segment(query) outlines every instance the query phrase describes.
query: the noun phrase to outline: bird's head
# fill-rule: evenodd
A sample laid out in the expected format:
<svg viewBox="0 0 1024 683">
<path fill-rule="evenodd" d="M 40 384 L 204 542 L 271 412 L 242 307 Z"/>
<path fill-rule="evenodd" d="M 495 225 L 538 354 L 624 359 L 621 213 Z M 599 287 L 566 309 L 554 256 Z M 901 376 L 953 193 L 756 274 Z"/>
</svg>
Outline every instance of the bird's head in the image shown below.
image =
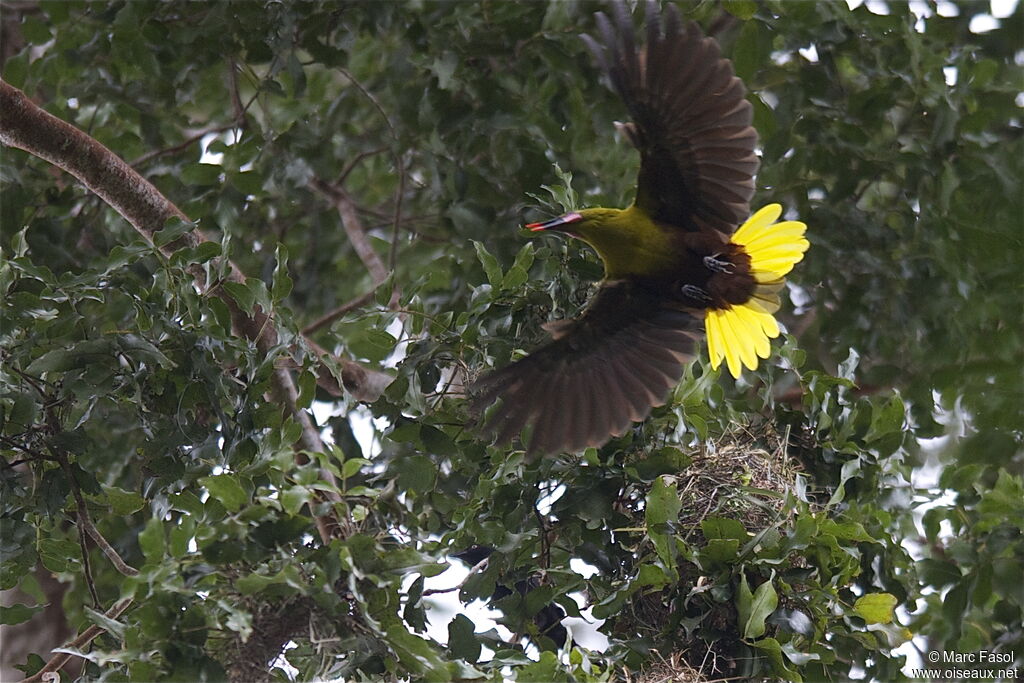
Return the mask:
<svg viewBox="0 0 1024 683">
<path fill-rule="evenodd" d="M 594 248 L 605 264 L 606 276 L 612 278 L 637 274 L 647 274 L 666 265 L 666 260 L 671 260 L 673 252 L 667 236 L 642 210 L 634 206 L 627 209 L 591 208 L 568 213 L 545 222 L 530 223 L 524 227 L 533 232 L 561 232 L 582 240 Z"/>
<path fill-rule="evenodd" d="M 600 233 L 615 229 L 616 222 L 615 218 L 623 212 L 617 209 L 591 208 L 567 213 L 550 220 L 542 222 L 529 223 L 524 227 L 533 232 L 547 231 L 564 233 L 593 244 L 596 236 Z"/>
</svg>

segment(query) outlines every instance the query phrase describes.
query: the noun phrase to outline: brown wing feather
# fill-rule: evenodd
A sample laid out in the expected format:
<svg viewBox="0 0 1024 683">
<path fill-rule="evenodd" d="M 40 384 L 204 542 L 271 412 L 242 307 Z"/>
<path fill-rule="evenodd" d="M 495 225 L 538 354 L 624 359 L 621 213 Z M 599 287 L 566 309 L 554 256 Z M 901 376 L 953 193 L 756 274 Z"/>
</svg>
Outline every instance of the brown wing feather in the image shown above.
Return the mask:
<svg viewBox="0 0 1024 683">
<path fill-rule="evenodd" d="M 605 282 L 581 317 L 555 327 L 557 336 L 532 354 L 477 381 L 471 389 L 472 409 L 477 415 L 498 399 L 500 403 L 482 425 L 483 432 L 505 442 L 530 427 L 529 452 L 537 454 L 580 450 L 588 446 L 600 446 L 612 436 L 622 435 L 634 421 L 645 419 L 653 406 L 660 405 L 678 380 L 702 332 L 703 317 L 630 281 Z"/>
<path fill-rule="evenodd" d="M 749 214 L 749 203 L 754 191 L 753 179 L 759 164 L 755 151 L 758 136 L 752 126 L 752 108 L 745 98 L 745 89 L 713 39 L 704 36 L 694 22 L 683 28 L 677 9 L 669 4 L 660 18 L 656 2 L 649 1 L 646 10 L 646 46 L 638 50 L 634 43 L 632 21 L 623 2 L 613 3 L 611 20 L 601 12 L 597 14 L 598 38 L 582 36 L 634 118 L 628 135 L 642 153 L 636 203 L 655 219 L 688 230 L 714 229 L 729 235 Z"/>
</svg>

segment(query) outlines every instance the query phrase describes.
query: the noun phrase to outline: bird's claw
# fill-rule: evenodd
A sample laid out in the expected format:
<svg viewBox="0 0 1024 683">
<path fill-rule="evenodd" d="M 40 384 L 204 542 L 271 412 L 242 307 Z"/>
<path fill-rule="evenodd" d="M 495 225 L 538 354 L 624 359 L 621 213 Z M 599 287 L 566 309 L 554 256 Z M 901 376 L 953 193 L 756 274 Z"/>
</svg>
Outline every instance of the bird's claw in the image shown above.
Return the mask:
<svg viewBox="0 0 1024 683">
<path fill-rule="evenodd" d="M 721 260 L 717 258 L 718 254 L 706 256 L 703 259 L 704 265 L 710 270 L 714 272 L 731 274 L 733 271 L 733 264 L 727 261 Z"/>
<path fill-rule="evenodd" d="M 688 284 L 681 287 L 681 292 L 685 297 L 703 303 L 709 303 L 711 298 L 707 291 L 697 286 Z"/>
</svg>

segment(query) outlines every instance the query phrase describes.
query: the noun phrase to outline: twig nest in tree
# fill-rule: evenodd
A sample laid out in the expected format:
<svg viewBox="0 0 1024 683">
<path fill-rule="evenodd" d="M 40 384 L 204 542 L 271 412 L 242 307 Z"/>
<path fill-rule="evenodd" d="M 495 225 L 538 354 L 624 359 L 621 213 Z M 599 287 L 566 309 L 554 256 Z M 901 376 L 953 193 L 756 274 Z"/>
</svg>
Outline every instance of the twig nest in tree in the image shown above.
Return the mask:
<svg viewBox="0 0 1024 683">
<path fill-rule="evenodd" d="M 693 532 L 685 534 L 691 543 L 699 538 L 701 522 L 710 517 L 722 517 L 740 521 L 748 533 L 756 534 L 779 521 L 786 493 L 793 488 L 800 464 L 787 453 L 787 438 L 772 423 L 738 426 L 720 438 L 703 443 L 689 466 L 676 477 L 681 501 L 680 526 Z"/>
</svg>

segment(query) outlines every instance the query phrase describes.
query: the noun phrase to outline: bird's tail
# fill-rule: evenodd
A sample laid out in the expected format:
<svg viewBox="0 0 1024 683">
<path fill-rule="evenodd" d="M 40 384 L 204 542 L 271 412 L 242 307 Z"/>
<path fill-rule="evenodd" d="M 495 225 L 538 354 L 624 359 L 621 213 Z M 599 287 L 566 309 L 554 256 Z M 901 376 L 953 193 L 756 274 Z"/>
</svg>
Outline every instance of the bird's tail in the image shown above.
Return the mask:
<svg viewBox="0 0 1024 683">
<path fill-rule="evenodd" d="M 781 216 L 782 208 L 780 204 L 769 204 L 753 214 L 732 236 L 731 242 L 742 246 L 751 259 L 751 270 L 757 282 L 757 287 L 751 299 L 745 303 L 724 309 L 707 309 L 705 325 L 712 368 L 718 368 L 724 358 L 730 372 L 735 378 L 739 377 L 742 365 L 753 371 L 757 365 L 757 357 L 768 358 L 770 354 L 769 338 L 777 337 L 781 332 L 772 314 L 780 307 L 778 294 L 784 285 L 784 277 L 803 256 L 810 244 L 805 237 L 806 224 L 795 221 L 774 222 Z"/>
</svg>

